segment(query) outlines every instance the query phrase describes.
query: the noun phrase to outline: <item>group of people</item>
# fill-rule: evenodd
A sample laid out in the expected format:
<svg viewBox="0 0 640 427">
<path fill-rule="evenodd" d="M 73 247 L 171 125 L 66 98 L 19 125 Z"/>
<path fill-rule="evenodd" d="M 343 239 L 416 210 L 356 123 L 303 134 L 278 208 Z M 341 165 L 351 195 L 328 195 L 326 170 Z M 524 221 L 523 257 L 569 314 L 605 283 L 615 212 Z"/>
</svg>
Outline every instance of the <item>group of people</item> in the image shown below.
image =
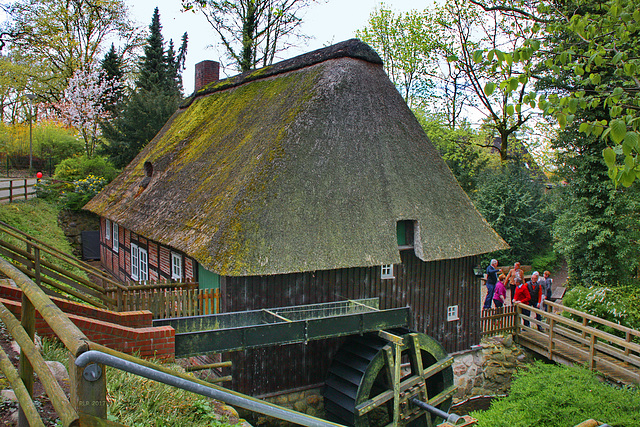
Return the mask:
<svg viewBox="0 0 640 427">
<path fill-rule="evenodd" d="M 498 267 L 498 261 L 493 258 L 486 270 L 486 278 L 487 294 L 484 302 L 483 309 L 490 309 L 493 303 L 496 308 L 503 307 L 507 301 L 506 285 L 510 287 L 510 304 L 520 303 L 534 307 L 539 309 L 543 307 L 544 300 L 550 298 L 552 294 L 552 281 L 549 271 L 544 271 L 542 278 L 537 271 L 533 272 L 529 281 L 524 281 L 524 274 L 520 262 L 516 262 L 506 275 L 506 277 Z M 530 315 L 529 310 L 523 310 L 523 314 Z"/>
</svg>

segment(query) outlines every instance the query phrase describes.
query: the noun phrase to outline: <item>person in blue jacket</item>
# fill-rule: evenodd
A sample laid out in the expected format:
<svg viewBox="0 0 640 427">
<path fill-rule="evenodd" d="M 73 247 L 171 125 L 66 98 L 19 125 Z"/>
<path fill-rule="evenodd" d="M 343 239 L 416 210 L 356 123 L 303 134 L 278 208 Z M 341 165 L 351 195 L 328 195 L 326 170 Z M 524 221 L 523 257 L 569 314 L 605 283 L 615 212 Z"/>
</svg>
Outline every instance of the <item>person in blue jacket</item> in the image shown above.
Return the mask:
<svg viewBox="0 0 640 427">
<path fill-rule="evenodd" d="M 486 270 L 486 279 L 487 295 L 485 299 L 483 309 L 490 309 L 492 305 L 495 287 L 498 280 L 498 276 L 497 275 L 501 270 L 497 268 L 499 262 L 495 259 L 492 259 L 489 265 Z"/>
</svg>

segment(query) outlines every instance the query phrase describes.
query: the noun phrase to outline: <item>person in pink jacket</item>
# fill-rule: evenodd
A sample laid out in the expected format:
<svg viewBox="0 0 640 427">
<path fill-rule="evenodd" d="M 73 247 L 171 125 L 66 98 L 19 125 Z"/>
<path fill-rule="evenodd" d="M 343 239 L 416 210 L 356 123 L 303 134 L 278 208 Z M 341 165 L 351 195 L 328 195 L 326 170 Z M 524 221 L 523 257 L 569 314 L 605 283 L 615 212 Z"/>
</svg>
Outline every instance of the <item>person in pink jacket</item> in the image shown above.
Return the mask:
<svg viewBox="0 0 640 427">
<path fill-rule="evenodd" d="M 506 288 L 504 284 L 506 275 L 500 274 L 498 278 L 498 281 L 494 290 L 493 302 L 497 308 L 503 307 L 505 303 L 506 297 Z"/>
</svg>

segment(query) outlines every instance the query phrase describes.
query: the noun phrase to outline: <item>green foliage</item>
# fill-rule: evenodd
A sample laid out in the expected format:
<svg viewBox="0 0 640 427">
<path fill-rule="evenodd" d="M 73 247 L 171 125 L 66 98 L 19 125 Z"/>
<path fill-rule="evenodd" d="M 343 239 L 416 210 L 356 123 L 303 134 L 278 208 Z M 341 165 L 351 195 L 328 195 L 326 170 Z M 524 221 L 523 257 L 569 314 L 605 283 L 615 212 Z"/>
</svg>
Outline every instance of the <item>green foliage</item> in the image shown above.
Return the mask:
<svg viewBox="0 0 640 427">
<path fill-rule="evenodd" d="M 516 163 L 509 163 L 506 167 L 496 171 L 486 170 L 479 183 L 477 191 L 473 193 L 472 198 L 475 206 L 489 223 L 511 247 L 508 258 L 529 264 L 535 255 L 548 250 L 550 242 L 551 216 L 546 208 L 546 199 L 543 185 L 532 178 L 529 171 Z"/>
<path fill-rule="evenodd" d="M 461 186 L 467 194 L 471 194 L 476 188 L 479 177 L 490 162 L 489 154 L 473 143 L 477 136 L 473 130 L 468 127 L 460 127 L 456 130 L 452 130 L 443 124 L 439 117 L 418 111 L 413 111 L 430 140 L 436 147 Z"/>
<path fill-rule="evenodd" d="M 478 427 L 562 427 L 573 426 L 589 419 L 595 419 L 601 422 L 605 422 L 614 427 L 624 427 L 636 425 L 640 411 L 640 389 L 628 387 L 619 388 L 603 382 L 593 373 L 583 368 L 558 365 L 548 365 L 537 361 L 527 370 L 522 370 L 516 374 L 508 396 L 492 402 L 490 409 L 484 412 L 475 412 L 471 415 L 479 420 Z"/>
<path fill-rule="evenodd" d="M 426 93 L 420 93 L 420 88 L 436 86 L 433 77 L 437 72 L 437 62 L 436 55 L 441 51 L 446 51 L 447 38 L 441 26 L 437 24 L 438 17 L 436 12 L 432 14 L 429 10 L 421 11 L 412 11 L 396 14 L 382 4 L 380 8 L 371 13 L 367 26 L 361 30 L 356 30 L 356 36 L 376 50 L 382 57 L 387 74 L 391 80 L 402 94 L 409 105 L 414 105 L 416 97 L 424 97 Z"/>
<path fill-rule="evenodd" d="M 631 188 L 624 191 L 616 190 L 608 176 L 600 153 L 606 142 L 593 136 L 586 137 L 577 130 L 573 123 L 563 131 L 553 145 L 559 152 L 559 168 L 557 172 L 568 184 L 558 189 L 562 195 L 557 198 L 555 204 L 558 215 L 553 227 L 553 233 L 556 251 L 564 256 L 568 264 L 571 282 L 582 285 L 603 284 L 610 286 L 628 282 L 634 273 L 640 256 L 640 251 L 637 242 L 640 237 L 640 224 L 637 217 L 640 212 L 639 188 Z M 586 118 L 597 117 L 592 114 Z"/>
<path fill-rule="evenodd" d="M 54 179 L 65 181 L 74 181 L 86 178 L 91 175 L 104 178 L 108 182 L 114 179 L 118 172 L 112 164 L 104 157 L 99 156 L 89 157 L 83 155 L 64 160 L 55 169 Z"/>
<path fill-rule="evenodd" d="M 107 368 L 107 392 L 111 398 L 108 408 L 108 420 L 119 422 L 132 427 L 163 426 L 227 426 L 228 424 L 218 420 L 218 416 L 213 411 L 213 406 L 207 398 L 170 386 L 112 368 Z M 168 365 L 169 368 L 182 372 L 182 368 L 177 365 Z"/>
<path fill-rule="evenodd" d="M 33 154 L 37 157 L 44 158 L 52 157 L 55 164 L 64 159 L 75 155 L 82 152 L 84 148 L 83 144 L 75 137 L 73 132 L 57 123 L 52 121 L 43 121 L 33 124 L 32 135 Z M 29 122 L 20 124 L 7 124 L 0 122 L 0 151 L 10 156 L 17 155 L 28 155 L 29 151 Z"/>
<path fill-rule="evenodd" d="M 107 391 L 109 398 L 108 415 L 109 421 L 118 421 L 132 427 L 163 426 L 205 426 L 222 427 L 230 425 L 219 420 L 220 416 L 216 415 L 212 401 L 204 397 L 109 367 L 106 372 L 107 378 Z M 59 340 L 43 338 L 42 343 L 42 352 L 45 360 L 57 361 L 67 366 L 69 361 L 69 352 Z M 166 367 L 184 373 L 184 369 L 175 364 L 167 364 Z"/>
<path fill-rule="evenodd" d="M 552 272 L 558 268 L 562 262 L 562 258 L 550 247 L 547 251 L 534 255 L 531 261 L 532 271 L 538 271 L 541 273 L 546 270 L 548 270 Z"/>
<path fill-rule="evenodd" d="M 34 129 L 33 140 L 38 142 L 40 156 L 44 158 L 51 157 L 53 164 L 57 164 L 65 159 L 73 157 L 84 152 L 84 143 L 74 136 L 74 132 L 57 124 L 49 122 L 41 122 Z"/>
<path fill-rule="evenodd" d="M 588 287 L 577 286 L 570 289 L 563 298 L 563 304 L 571 308 L 588 313 L 601 318 L 636 330 L 640 330 L 640 288 L 636 285 L 631 285 L 615 287 L 595 286 Z M 589 326 L 598 327 L 609 333 L 625 337 L 625 334 L 608 327 L 592 324 Z"/>
<path fill-rule="evenodd" d="M 80 211 L 88 201 L 98 194 L 103 187 L 107 184 L 106 178 L 90 175 L 87 177 L 73 182 L 73 191 L 63 192 L 62 197 L 65 208 L 74 211 Z"/>
</svg>

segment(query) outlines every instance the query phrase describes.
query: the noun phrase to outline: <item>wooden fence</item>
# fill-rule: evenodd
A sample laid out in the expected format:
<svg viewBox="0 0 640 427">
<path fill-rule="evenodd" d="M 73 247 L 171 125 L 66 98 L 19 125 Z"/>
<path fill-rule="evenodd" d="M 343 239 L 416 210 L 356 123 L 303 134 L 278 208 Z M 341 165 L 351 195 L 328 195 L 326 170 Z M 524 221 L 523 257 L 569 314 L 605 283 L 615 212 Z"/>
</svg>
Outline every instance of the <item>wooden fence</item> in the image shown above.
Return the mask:
<svg viewBox="0 0 640 427">
<path fill-rule="evenodd" d="M 492 309 L 482 310 L 480 318 L 481 328 L 481 336 L 500 334 L 507 332 L 515 332 L 515 306 L 510 305 Z"/>
<path fill-rule="evenodd" d="M 153 319 L 159 319 L 214 314 L 220 313 L 220 293 L 218 289 L 194 289 L 189 286 L 177 286 L 171 287 L 152 285 L 148 286 L 133 286 L 121 293 L 123 311 L 150 310 L 153 314 Z M 110 291 L 106 295 L 115 295 L 115 291 Z M 190 284 L 175 284 L 179 285 L 192 285 Z"/>
<path fill-rule="evenodd" d="M 35 179 L 16 179 L 4 180 L 0 180 L 0 202 L 4 202 L 8 201 L 10 203 L 19 200 L 26 200 L 30 198 L 35 197 L 36 193 L 35 186 Z"/>
</svg>

